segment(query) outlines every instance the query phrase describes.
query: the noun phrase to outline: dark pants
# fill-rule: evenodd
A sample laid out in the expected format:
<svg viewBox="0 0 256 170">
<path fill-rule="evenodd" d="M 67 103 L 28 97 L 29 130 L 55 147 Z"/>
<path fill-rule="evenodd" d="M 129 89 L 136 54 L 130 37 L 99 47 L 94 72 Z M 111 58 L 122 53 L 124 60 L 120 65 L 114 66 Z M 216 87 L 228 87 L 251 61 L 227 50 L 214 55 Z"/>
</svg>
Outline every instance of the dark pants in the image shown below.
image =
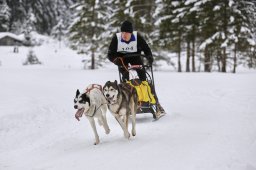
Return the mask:
<svg viewBox="0 0 256 170">
<path fill-rule="evenodd" d="M 119 70 L 122 76 L 122 81 L 125 82 L 128 80 L 130 80 L 129 77 L 129 73 L 126 69 L 122 67 L 121 69 L 119 66 Z M 146 79 L 146 75 L 144 67 L 143 69 L 137 69 L 136 71 L 140 80 L 143 81 L 147 80 Z"/>
<path fill-rule="evenodd" d="M 132 58 L 127 58 L 123 59 L 123 62 L 126 68 L 128 68 L 128 64 L 135 65 L 143 65 L 142 61 L 140 57 L 130 57 Z M 129 73 L 125 68 L 121 67 L 119 67 L 119 72 L 121 73 L 122 77 L 122 81 L 124 82 L 128 80 L 129 80 Z M 143 81 L 147 80 L 146 79 L 146 72 L 144 68 L 140 69 L 137 69 L 136 71 L 138 75 L 140 80 Z"/>
</svg>

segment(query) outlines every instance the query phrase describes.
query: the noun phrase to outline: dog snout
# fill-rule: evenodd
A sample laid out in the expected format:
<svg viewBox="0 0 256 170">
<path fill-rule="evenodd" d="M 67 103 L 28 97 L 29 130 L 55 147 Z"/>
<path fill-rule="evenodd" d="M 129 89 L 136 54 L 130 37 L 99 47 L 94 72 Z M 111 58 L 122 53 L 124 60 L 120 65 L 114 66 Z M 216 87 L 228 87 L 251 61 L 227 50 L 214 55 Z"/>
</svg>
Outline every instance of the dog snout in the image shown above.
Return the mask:
<svg viewBox="0 0 256 170">
<path fill-rule="evenodd" d="M 79 107 L 76 105 L 73 107 L 76 109 Z"/>
<path fill-rule="evenodd" d="M 106 94 L 107 99 L 110 95 L 108 94 Z"/>
</svg>

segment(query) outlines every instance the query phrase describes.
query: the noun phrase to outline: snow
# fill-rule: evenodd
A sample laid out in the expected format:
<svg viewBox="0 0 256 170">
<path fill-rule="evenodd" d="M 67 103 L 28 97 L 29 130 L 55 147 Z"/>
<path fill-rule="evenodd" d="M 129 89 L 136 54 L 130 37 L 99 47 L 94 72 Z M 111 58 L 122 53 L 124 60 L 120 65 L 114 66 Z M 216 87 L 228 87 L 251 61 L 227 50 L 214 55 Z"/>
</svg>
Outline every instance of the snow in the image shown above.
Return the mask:
<svg viewBox="0 0 256 170">
<path fill-rule="evenodd" d="M 5 37 L 10 37 L 17 40 L 22 41 L 25 39 L 23 38 L 22 38 L 15 34 L 8 32 L 0 32 L 0 39 L 4 38 Z"/>
<path fill-rule="evenodd" d="M 180 6 L 180 2 L 176 1 L 175 1 L 171 3 L 172 6 L 177 7 L 179 4 Z"/>
<path fill-rule="evenodd" d="M 202 10 L 198 7 L 200 6 L 195 6 L 191 8 L 188 10 L 191 12 L 196 12 Z"/>
<path fill-rule="evenodd" d="M 230 16 L 230 23 L 233 23 L 235 19 L 234 16 Z"/>
<path fill-rule="evenodd" d="M 235 2 L 233 0 L 229 0 L 229 7 L 232 7 L 233 6 Z"/>
<path fill-rule="evenodd" d="M 132 1 L 133 0 L 128 0 L 125 5 L 127 8 L 130 8 Z"/>
<path fill-rule="evenodd" d="M 203 5 L 208 2 L 210 2 L 210 0 L 200 0 L 193 5 L 195 6 L 199 6 Z"/>
<path fill-rule="evenodd" d="M 171 15 L 167 15 L 163 17 L 161 17 L 154 23 L 159 26 L 160 25 L 162 21 L 167 20 L 173 17 Z"/>
<path fill-rule="evenodd" d="M 179 13 L 185 13 L 184 10 L 185 12 L 186 8 L 178 8 L 174 10 L 173 11 L 174 14 Z"/>
<path fill-rule="evenodd" d="M 213 11 L 217 11 L 221 9 L 222 8 L 218 5 L 216 5 L 213 9 Z"/>
<path fill-rule="evenodd" d="M 187 0 L 186 2 L 185 0 L 185 5 L 189 5 L 194 3 L 198 1 L 199 0 Z"/>
<path fill-rule="evenodd" d="M 256 86 L 256 71 L 242 70 L 235 74 L 227 73 L 180 73 L 164 71 L 156 71 L 154 75 L 156 84 L 156 89 L 161 102 L 168 114 L 158 121 L 152 122 L 152 114 L 143 114 L 137 115 L 137 136 L 128 140 L 124 138 L 121 128 L 109 112 L 107 116 L 111 131 L 109 135 L 105 134 L 103 128 L 97 126 L 101 142 L 97 147 L 93 145 L 94 139 L 92 130 L 86 118 L 82 117 L 80 123 L 74 118 L 73 99 L 77 88 L 83 90 L 88 84 L 95 83 L 103 84 L 109 80 L 118 80 L 118 73 L 116 67 L 107 64 L 104 68 L 97 70 L 82 70 L 81 57 L 67 48 L 58 49 L 58 43 L 50 43 L 33 49 L 43 65 L 21 66 L 29 49 L 21 46 L 18 53 L 12 53 L 13 47 L 0 47 L 0 82 L 1 86 L 0 93 L 0 170 L 54 170 L 58 169 L 65 170 L 103 169 L 107 170 L 120 169 L 124 170 L 139 169 L 152 170 L 156 169 L 206 170 L 256 170 Z"/>
<path fill-rule="evenodd" d="M 226 48 L 228 45 L 228 41 L 230 40 L 226 39 L 221 45 L 221 48 Z"/>
<path fill-rule="evenodd" d="M 256 44 L 255 40 L 253 39 L 248 38 L 247 40 L 248 42 L 251 46 L 255 46 Z"/>
<path fill-rule="evenodd" d="M 204 50 L 206 47 L 208 45 L 212 43 L 213 43 L 213 42 L 216 38 L 220 36 L 220 34 L 222 33 L 218 32 L 216 33 L 212 36 L 204 41 L 199 47 L 200 50 Z"/>
</svg>

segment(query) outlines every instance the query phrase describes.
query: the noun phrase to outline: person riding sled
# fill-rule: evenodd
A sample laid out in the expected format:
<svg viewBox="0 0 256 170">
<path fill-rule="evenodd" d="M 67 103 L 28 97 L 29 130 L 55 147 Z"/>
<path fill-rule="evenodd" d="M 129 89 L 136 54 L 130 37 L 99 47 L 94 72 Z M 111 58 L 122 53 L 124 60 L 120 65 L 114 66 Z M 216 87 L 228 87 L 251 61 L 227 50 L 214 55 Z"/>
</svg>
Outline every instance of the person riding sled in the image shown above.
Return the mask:
<svg viewBox="0 0 256 170">
<path fill-rule="evenodd" d="M 143 65 L 143 62 L 140 56 L 142 51 L 144 52 L 145 57 L 148 61 L 149 65 L 152 65 L 153 61 L 154 61 L 150 47 L 148 45 L 144 39 L 137 31 L 133 31 L 133 26 L 131 22 L 126 20 L 122 23 L 121 28 L 121 32 L 119 33 L 114 34 L 114 35 L 111 41 L 108 51 L 108 59 L 116 65 L 117 65 L 120 73 L 121 73 L 122 77 L 122 81 L 125 82 L 129 81 L 129 73 L 126 68 L 127 68 L 129 64 L 132 65 Z M 156 94 L 154 90 L 152 88 L 152 92 L 155 98 L 156 98 L 158 111 L 157 110 L 156 116 L 159 117 L 163 114 L 165 114 L 165 112 L 163 108 L 160 104 Z M 137 69 L 136 71 L 141 82 L 146 81 L 146 72 L 144 68 L 142 69 Z M 132 56 L 133 57 L 129 57 L 125 58 L 124 56 L 128 54 Z M 126 67 L 121 67 L 121 66 L 125 66 Z"/>
</svg>

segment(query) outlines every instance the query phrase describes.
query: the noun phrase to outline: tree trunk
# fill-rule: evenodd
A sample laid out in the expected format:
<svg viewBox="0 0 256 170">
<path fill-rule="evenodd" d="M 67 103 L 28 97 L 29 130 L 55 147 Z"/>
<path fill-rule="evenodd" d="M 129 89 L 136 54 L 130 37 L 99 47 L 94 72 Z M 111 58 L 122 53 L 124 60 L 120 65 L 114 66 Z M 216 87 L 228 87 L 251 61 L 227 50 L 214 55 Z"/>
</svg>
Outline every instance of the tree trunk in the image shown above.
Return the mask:
<svg viewBox="0 0 256 170">
<path fill-rule="evenodd" d="M 226 47 L 225 49 L 224 47 L 221 61 L 222 63 L 221 72 L 226 72 L 226 57 L 227 59 L 226 54 Z"/>
<path fill-rule="evenodd" d="M 219 49 L 217 52 L 217 60 L 218 72 L 221 72 L 221 68 L 220 64 L 221 60 L 221 51 Z"/>
<path fill-rule="evenodd" d="M 255 56 L 256 52 L 255 48 L 252 49 L 252 48 L 253 47 L 249 48 L 249 52 L 247 53 L 249 57 L 248 64 L 248 66 L 251 70 L 251 68 L 255 68 L 256 64 L 255 66 L 256 61 L 255 63 L 256 59 L 255 61 L 256 57 L 256 54 Z"/>
<path fill-rule="evenodd" d="M 91 48 L 91 54 L 92 52 L 91 57 L 91 62 L 92 66 L 91 64 L 91 69 L 95 69 L 95 44 L 93 43 L 95 43 L 93 38 L 95 33 L 95 26 L 93 26 L 92 32 L 91 43 L 92 41 Z M 97 23 L 94 18 L 95 18 L 95 5 L 96 5 L 94 0 L 93 8 L 92 11 L 93 9 L 92 21 L 95 21 Z"/>
<path fill-rule="evenodd" d="M 91 62 L 92 66 L 91 64 L 91 69 L 95 69 L 95 53 L 93 48 L 91 51 L 92 55 L 91 53 Z"/>
<path fill-rule="evenodd" d="M 179 31 L 179 35 L 178 46 L 178 72 L 182 72 L 181 63 L 181 31 Z"/>
<path fill-rule="evenodd" d="M 204 57 L 205 55 L 204 64 L 204 71 L 206 72 L 210 72 L 211 71 L 210 68 L 210 58 L 209 51 L 208 47 L 205 48 Z"/>
<path fill-rule="evenodd" d="M 190 43 L 191 42 L 187 41 L 187 54 L 186 67 L 186 72 L 190 72 Z"/>
<path fill-rule="evenodd" d="M 224 42 L 225 40 L 226 38 L 227 40 L 228 30 L 227 32 L 228 26 L 228 18 L 229 20 L 227 13 L 227 9 L 229 8 L 228 5 L 228 1 L 225 1 L 224 3 L 225 5 L 224 12 L 223 21 L 224 19 L 223 24 L 223 31 L 225 35 L 225 37 Z M 222 62 L 222 66 L 221 70 L 222 72 L 226 72 L 226 60 L 227 56 L 226 51 L 226 47 L 223 48 Z"/>
<path fill-rule="evenodd" d="M 236 57 L 237 51 L 237 46 L 235 42 L 234 56 L 234 62 L 233 69 L 233 73 L 236 73 L 237 61 L 237 55 Z"/>
<path fill-rule="evenodd" d="M 250 59 L 251 57 L 251 62 L 252 66 L 251 64 L 252 68 L 256 68 L 256 48 L 253 48 L 252 53 Z"/>
<path fill-rule="evenodd" d="M 182 72 L 181 65 L 181 59 L 180 61 L 181 57 L 181 51 L 179 47 L 178 56 L 178 72 Z"/>
<path fill-rule="evenodd" d="M 195 39 L 193 39 L 192 44 L 192 72 L 195 72 L 196 71 L 195 66 Z"/>
</svg>

